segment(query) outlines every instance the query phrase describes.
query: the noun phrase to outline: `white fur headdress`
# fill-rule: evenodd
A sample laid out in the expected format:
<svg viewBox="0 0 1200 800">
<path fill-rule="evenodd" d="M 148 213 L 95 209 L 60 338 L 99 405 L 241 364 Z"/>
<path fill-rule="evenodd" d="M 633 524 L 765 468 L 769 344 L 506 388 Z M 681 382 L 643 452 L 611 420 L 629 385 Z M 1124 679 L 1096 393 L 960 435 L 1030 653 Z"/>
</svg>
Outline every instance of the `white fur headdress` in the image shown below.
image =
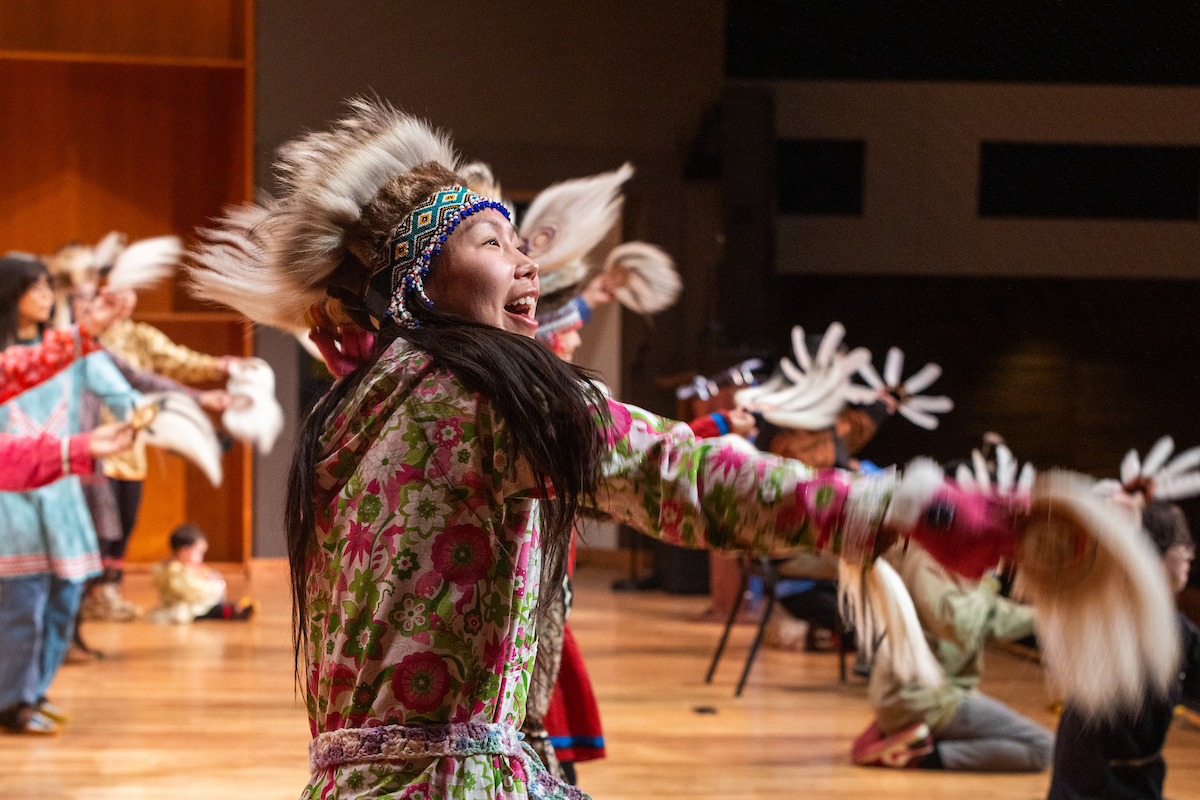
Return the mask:
<svg viewBox="0 0 1200 800">
<path fill-rule="evenodd" d="M 307 327 L 303 320 L 305 309 L 324 298 L 327 279 L 347 254 L 346 229 L 360 219 L 366 206 L 392 178 L 431 161 L 455 172 L 460 160 L 447 136 L 433 130 L 426 122 L 401 112 L 381 100 L 356 99 L 350 103 L 351 113 L 326 131 L 313 132 L 281 147 L 276 166 L 284 189 L 277 200 L 229 209 L 215 229 L 200 232 L 205 244 L 195 252 L 191 281 L 196 296 L 232 307 L 255 321 L 293 331 Z"/>
</svg>

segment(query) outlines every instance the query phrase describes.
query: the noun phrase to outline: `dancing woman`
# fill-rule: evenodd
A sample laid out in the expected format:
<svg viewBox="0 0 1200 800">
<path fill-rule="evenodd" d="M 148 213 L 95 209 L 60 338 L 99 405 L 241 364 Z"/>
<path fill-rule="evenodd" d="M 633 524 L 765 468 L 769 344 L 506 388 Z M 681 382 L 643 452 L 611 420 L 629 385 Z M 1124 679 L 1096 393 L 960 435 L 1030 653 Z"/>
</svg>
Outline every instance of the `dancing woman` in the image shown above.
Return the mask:
<svg viewBox="0 0 1200 800">
<path fill-rule="evenodd" d="M 311 134 L 284 148 L 281 165 L 286 192 L 269 206 L 235 208 L 197 254 L 197 293 L 287 330 L 303 328 L 305 311 L 325 322 L 324 347 L 342 337 L 340 365 L 362 361 L 335 384 L 305 422 L 291 471 L 287 522 L 296 630 L 311 729 L 309 798 L 449 798 L 582 797 L 547 773 L 518 736 L 535 652 L 540 589 L 558 587 L 576 513 L 610 517 L 676 544 L 765 551 L 792 545 L 873 553 L 901 532 L 923 541 L 954 568 L 958 551 L 990 564 L 992 550 L 1012 551 L 1017 533 L 1013 515 L 996 502 L 968 498 L 929 475 L 860 477 L 748 451 L 730 438 L 696 441 L 688 427 L 606 399 L 589 377 L 534 340 L 539 268 L 525 253 L 503 206 L 465 189 L 450 143 L 413 118 L 373 103 L 357 102 L 351 115 L 329 132 Z"/>
</svg>

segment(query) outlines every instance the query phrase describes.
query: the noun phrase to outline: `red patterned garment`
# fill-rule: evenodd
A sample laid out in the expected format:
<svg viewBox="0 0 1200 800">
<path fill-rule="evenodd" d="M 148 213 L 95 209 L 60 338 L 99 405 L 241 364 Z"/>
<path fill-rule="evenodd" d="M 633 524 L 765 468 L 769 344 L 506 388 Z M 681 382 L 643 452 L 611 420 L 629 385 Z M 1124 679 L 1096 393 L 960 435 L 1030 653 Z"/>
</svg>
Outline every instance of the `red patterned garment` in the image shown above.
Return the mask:
<svg viewBox="0 0 1200 800">
<path fill-rule="evenodd" d="M 564 630 L 563 650 L 559 675 L 544 721 L 544 725 L 559 762 L 580 762 L 605 758 L 605 747 L 599 709 L 581 652 L 568 624 Z"/>
<path fill-rule="evenodd" d="M 5 402 L 52 377 L 77 359 L 101 349 L 99 344 L 81 325 L 68 329 L 46 331 L 40 344 L 26 346 L 14 345 L 0 352 L 0 404 Z"/>
<path fill-rule="evenodd" d="M 65 441 L 49 435 L 31 436 L 18 436 L 0 433 L 0 491 L 18 492 L 38 488 L 68 475 L 91 474 L 94 463 L 89 451 L 89 438 L 87 434 L 76 434 Z"/>
</svg>

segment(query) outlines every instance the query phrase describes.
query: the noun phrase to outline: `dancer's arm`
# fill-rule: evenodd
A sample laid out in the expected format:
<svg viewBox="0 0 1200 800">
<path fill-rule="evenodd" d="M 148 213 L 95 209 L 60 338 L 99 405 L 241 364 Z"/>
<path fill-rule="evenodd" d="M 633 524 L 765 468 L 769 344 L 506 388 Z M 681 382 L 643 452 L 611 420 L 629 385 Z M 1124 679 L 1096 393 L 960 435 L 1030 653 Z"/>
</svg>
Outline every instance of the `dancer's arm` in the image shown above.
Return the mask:
<svg viewBox="0 0 1200 800">
<path fill-rule="evenodd" d="M 0 491 L 26 491 L 45 485 L 68 475 L 84 475 L 92 473 L 95 458 L 109 456 L 129 448 L 133 441 L 133 431 L 127 424 L 119 423 L 99 427 L 91 432 L 73 436 L 68 439 L 60 439 L 47 435 L 35 436 L 23 436 L 0 434 Z"/>
<path fill-rule="evenodd" d="M 613 421 L 607 432 L 612 452 L 597 494 L 597 510 L 667 542 L 683 546 L 741 549 L 765 553 L 782 546 L 801 546 L 830 551 L 876 551 L 876 537 L 887 518 L 887 540 L 893 529 L 930 545 L 937 559 L 958 573 L 977 575 L 1014 547 L 1017 527 L 1001 503 L 963 493 L 934 475 L 917 473 L 900 483 L 891 475 L 868 476 L 839 470 L 817 471 L 799 462 L 760 453 L 736 437 L 696 440 L 689 427 L 616 402 L 610 404 Z"/>
<path fill-rule="evenodd" d="M 182 383 L 200 383 L 225 379 L 226 374 L 220 358 L 200 352 L 174 342 L 160 330 L 146 323 L 135 322 L 122 342 L 122 346 L 136 350 L 141 361 L 153 372 Z"/>
</svg>

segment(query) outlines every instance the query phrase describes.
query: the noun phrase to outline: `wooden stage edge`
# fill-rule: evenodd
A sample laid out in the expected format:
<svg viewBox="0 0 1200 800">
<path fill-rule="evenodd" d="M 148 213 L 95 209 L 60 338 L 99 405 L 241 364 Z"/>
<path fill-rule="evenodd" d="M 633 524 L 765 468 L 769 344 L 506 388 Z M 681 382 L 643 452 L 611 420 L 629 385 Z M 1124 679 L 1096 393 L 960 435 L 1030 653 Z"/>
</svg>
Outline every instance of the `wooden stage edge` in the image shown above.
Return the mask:
<svg viewBox="0 0 1200 800">
<path fill-rule="evenodd" d="M 603 717 L 609 757 L 579 765 L 580 786 L 598 800 L 801 798 L 1028 800 L 1045 796 L 1050 774 L 993 776 L 856 768 L 848 762 L 850 743 L 870 720 L 863 680 L 839 684 L 834 655 L 763 652 L 741 699 L 732 694 L 754 628 L 738 627 L 712 686 L 702 680 L 721 626 L 693 621 L 707 606 L 707 598 L 613 593 L 608 587 L 621 571 L 584 565 L 577 574 L 575 608 L 570 621 L 591 671 Z M 166 628 L 142 623 L 86 623 L 83 634 L 107 656 L 92 664 L 64 666 L 50 698 L 74 713 L 74 719 L 57 738 L 0 737 L 0 798 L 7 800 L 209 800 L 216 798 L 295 800 L 307 780 L 308 725 L 293 683 L 286 570 L 281 560 L 265 560 L 227 571 L 231 598 L 252 594 L 261 601 L 261 613 L 250 623 L 209 622 Z M 1038 664 L 1006 652 L 990 651 L 984 690 L 1052 729 L 1056 723 Z M 1200 800 L 1200 730 L 1177 721 L 1167 741 L 1167 796 L 1177 800 Z M 127 595 L 146 606 L 154 602 L 147 572 L 134 570 L 127 578 Z"/>
</svg>

